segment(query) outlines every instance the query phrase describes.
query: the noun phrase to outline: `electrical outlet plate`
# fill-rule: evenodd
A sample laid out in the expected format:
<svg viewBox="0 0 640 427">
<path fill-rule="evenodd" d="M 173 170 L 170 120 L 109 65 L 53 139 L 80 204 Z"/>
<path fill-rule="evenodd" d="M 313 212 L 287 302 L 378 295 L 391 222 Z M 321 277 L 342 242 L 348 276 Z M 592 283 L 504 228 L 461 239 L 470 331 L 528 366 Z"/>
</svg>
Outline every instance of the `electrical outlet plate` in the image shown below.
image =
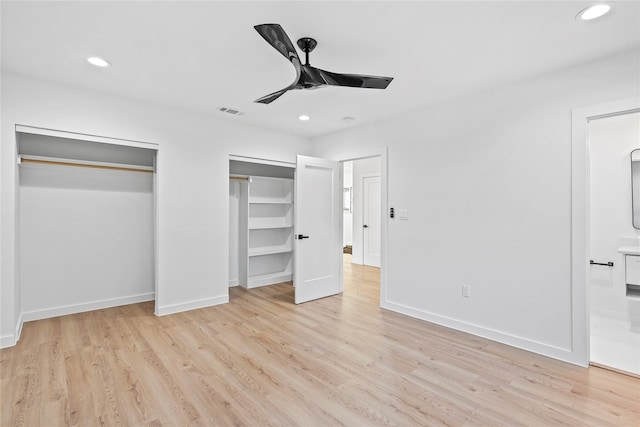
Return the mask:
<svg viewBox="0 0 640 427">
<path fill-rule="evenodd" d="M 470 294 L 471 288 L 469 285 L 462 285 L 462 295 L 463 297 L 470 298 Z"/>
</svg>

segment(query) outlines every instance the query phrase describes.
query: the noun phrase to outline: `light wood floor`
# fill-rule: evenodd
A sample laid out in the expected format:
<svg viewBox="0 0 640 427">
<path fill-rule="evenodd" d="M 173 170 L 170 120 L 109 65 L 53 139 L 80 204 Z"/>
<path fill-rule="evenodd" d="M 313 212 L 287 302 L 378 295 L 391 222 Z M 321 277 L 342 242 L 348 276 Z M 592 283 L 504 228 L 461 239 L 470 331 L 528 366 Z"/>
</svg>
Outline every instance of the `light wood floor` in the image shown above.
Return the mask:
<svg viewBox="0 0 640 427">
<path fill-rule="evenodd" d="M 276 285 L 248 291 L 233 287 L 229 304 L 163 317 L 154 317 L 152 302 L 26 323 L 18 346 L 0 351 L 1 426 L 117 425 L 182 426 L 244 425 L 249 426 L 417 425 L 636 426 L 640 425 L 640 380 L 598 368 L 581 368 L 433 325 L 378 308 L 378 269 L 345 265 L 345 294 L 295 306 L 291 284 Z"/>
</svg>

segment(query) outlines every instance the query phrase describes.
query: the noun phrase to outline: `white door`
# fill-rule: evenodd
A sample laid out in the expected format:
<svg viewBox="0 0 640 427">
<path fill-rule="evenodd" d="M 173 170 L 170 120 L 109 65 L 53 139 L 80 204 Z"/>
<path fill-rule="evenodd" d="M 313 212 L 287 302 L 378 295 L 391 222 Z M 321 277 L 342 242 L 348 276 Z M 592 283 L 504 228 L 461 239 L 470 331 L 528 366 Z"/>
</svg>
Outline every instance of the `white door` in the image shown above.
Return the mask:
<svg viewBox="0 0 640 427">
<path fill-rule="evenodd" d="M 342 191 L 340 179 L 341 163 L 322 159 L 303 156 L 298 156 L 295 182 L 294 229 L 295 270 L 294 274 L 295 300 L 296 304 L 337 294 L 342 291 L 341 267 L 342 263 L 342 240 L 340 223 L 342 212 Z"/>
<path fill-rule="evenodd" d="M 380 267 L 380 213 L 381 209 L 380 204 L 380 183 L 381 181 L 379 176 L 363 177 L 363 264 L 376 267 Z"/>
</svg>

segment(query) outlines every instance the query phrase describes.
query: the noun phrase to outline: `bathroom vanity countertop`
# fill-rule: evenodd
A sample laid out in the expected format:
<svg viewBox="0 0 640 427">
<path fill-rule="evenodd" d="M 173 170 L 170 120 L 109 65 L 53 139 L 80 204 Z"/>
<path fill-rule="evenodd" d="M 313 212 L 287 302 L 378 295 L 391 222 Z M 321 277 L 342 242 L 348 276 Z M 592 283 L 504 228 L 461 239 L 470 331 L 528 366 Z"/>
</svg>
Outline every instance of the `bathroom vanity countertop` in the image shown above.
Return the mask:
<svg viewBox="0 0 640 427">
<path fill-rule="evenodd" d="M 622 253 L 632 255 L 640 255 L 640 246 L 623 246 L 618 249 L 618 253 Z"/>
</svg>

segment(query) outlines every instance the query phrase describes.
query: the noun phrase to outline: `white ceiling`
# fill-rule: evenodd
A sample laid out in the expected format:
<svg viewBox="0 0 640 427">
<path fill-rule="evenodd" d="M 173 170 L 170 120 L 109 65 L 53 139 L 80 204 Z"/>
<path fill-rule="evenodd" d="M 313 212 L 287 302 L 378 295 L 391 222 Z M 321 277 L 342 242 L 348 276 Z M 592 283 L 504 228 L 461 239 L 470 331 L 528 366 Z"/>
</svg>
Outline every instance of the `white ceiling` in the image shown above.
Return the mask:
<svg viewBox="0 0 640 427">
<path fill-rule="evenodd" d="M 129 2 L 31 2 L 2 0 L 2 69 L 150 102 L 182 108 L 217 117 L 309 137 L 313 137 L 391 117 L 435 103 L 640 47 L 640 1 L 616 1 L 609 15 L 592 22 L 576 22 L 575 15 L 593 1 L 435 1 L 275 2 L 271 1 Z M 329 71 L 391 76 L 395 79 L 386 90 L 330 87 L 312 91 L 290 91 L 268 106 L 251 101 L 289 85 L 295 77 L 293 66 L 262 39 L 252 26 L 263 23 L 280 23 L 293 42 L 306 35 L 315 38 L 319 45 L 311 55 L 311 64 Z M 86 63 L 87 56 L 102 56 L 114 65 L 101 70 Z M 234 117 L 216 110 L 224 106 L 241 110 L 245 115 Z M 306 123 L 296 119 L 303 113 L 313 117 Z M 349 123 L 342 120 L 344 116 L 356 117 Z"/>
</svg>

